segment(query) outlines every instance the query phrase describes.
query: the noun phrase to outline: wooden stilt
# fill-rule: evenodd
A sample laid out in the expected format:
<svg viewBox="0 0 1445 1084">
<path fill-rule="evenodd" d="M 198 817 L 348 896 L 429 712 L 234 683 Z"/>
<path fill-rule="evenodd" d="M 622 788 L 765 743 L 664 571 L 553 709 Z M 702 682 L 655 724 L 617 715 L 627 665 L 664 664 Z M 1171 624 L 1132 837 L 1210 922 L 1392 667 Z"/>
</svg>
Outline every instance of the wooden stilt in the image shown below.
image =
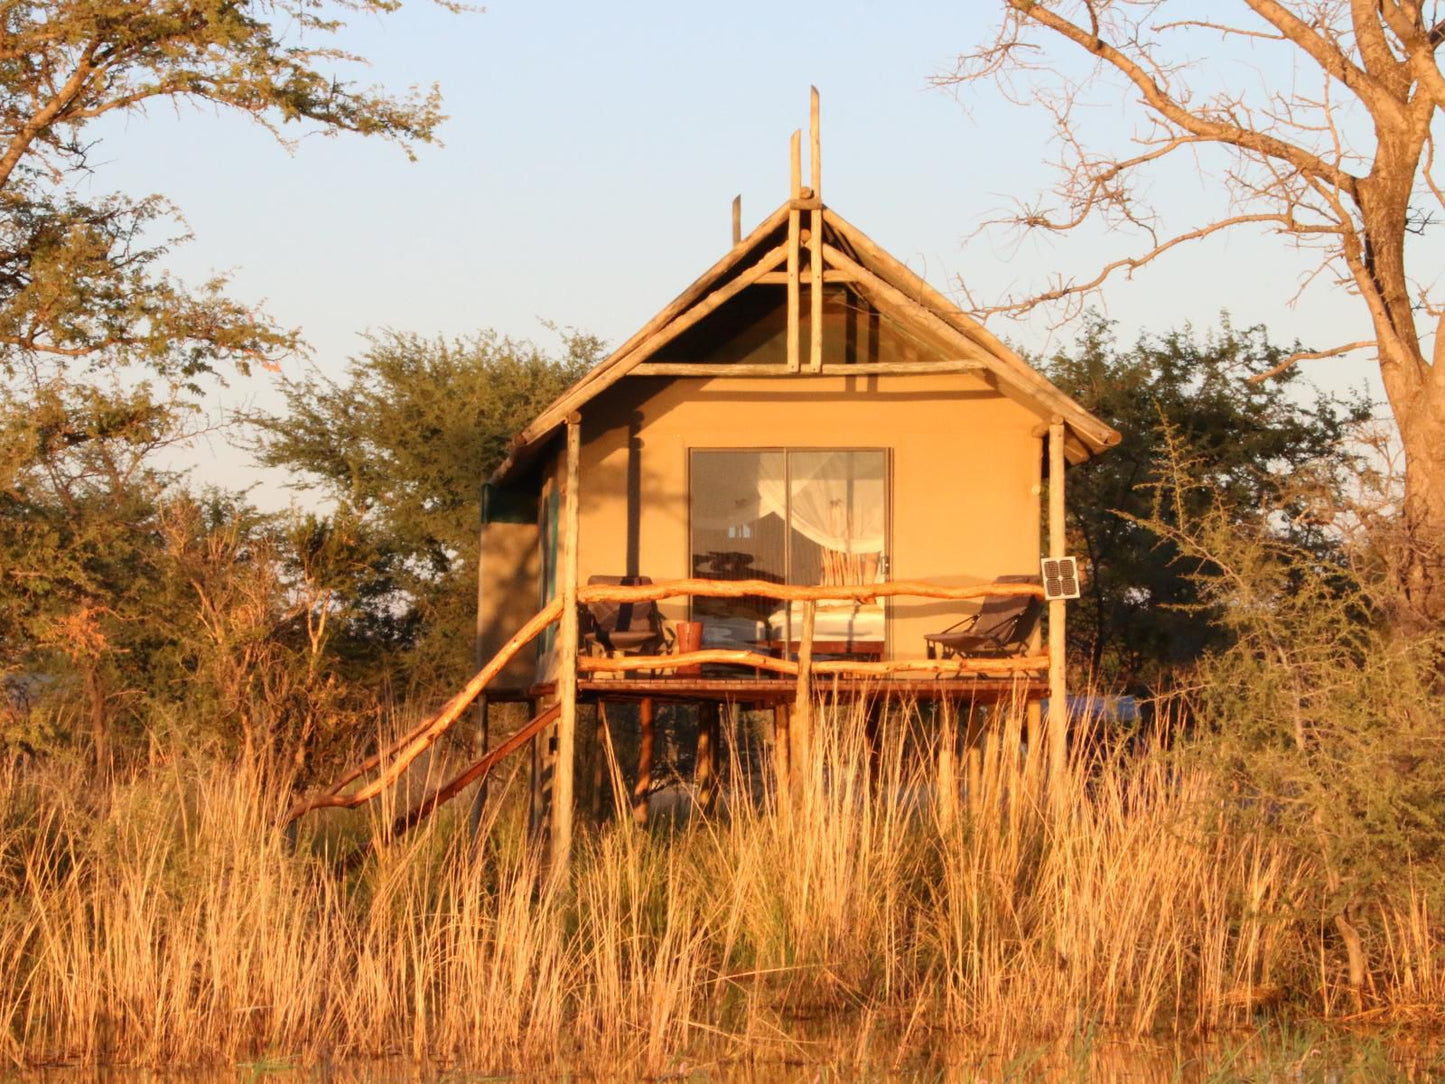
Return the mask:
<svg viewBox="0 0 1445 1084">
<path fill-rule="evenodd" d="M 489 739 L 488 698 L 484 693 L 476 699 L 474 710 L 476 719 L 474 736 L 472 745 L 474 759 L 479 759 L 485 756 L 488 749 Z M 479 833 L 483 820 L 488 790 L 488 777 L 483 774 L 474 793 L 469 816 L 469 828 L 475 840 Z"/>
<path fill-rule="evenodd" d="M 549 845 L 552 825 L 552 812 L 555 802 L 556 734 L 555 715 L 551 722 L 531 739 L 530 746 L 531 771 L 530 776 L 531 787 L 529 823 L 532 837 L 542 845 Z M 555 697 L 530 701 L 530 712 L 534 718 L 556 706 Z"/>
<path fill-rule="evenodd" d="M 563 605 L 559 623 L 557 691 L 560 709 L 557 727 L 557 751 L 552 813 L 551 857 L 554 873 L 564 873 L 570 859 L 573 832 L 579 629 L 579 618 L 577 597 L 579 558 L 579 505 L 581 418 L 575 413 L 568 417 L 566 425 L 566 488 L 564 493 L 563 552 L 560 564 Z"/>
<path fill-rule="evenodd" d="M 607 727 L 605 701 L 598 700 L 596 704 L 593 737 L 590 753 L 590 799 L 591 823 L 595 826 L 602 825 L 605 815 L 606 764 Z"/>
<path fill-rule="evenodd" d="M 980 803 L 986 808 L 992 806 L 991 813 L 997 813 L 1002 792 L 1002 736 L 1000 732 L 1001 719 L 998 705 L 991 705 L 988 709 L 988 717 L 982 733 L 982 747 L 980 757 L 981 772 Z"/>
<path fill-rule="evenodd" d="M 790 709 L 785 703 L 778 703 L 773 706 L 774 720 L 773 736 L 775 773 L 780 805 L 784 806 L 788 803 L 782 797 L 790 790 L 792 774 Z"/>
<path fill-rule="evenodd" d="M 635 823 L 644 827 L 648 821 L 648 801 L 651 789 L 655 738 L 654 717 L 654 702 L 650 699 L 643 699 L 639 706 L 639 725 L 640 729 L 637 772 L 632 797 L 632 810 Z"/>
<path fill-rule="evenodd" d="M 967 803 L 970 816 L 977 816 L 981 809 L 984 782 L 983 735 L 978 707 L 970 702 L 966 720 L 964 741 L 967 752 Z"/>
<path fill-rule="evenodd" d="M 613 739 L 609 718 L 604 709 L 605 702 L 600 702 L 600 736 L 605 767 L 607 796 L 610 800 L 609 818 L 618 823 L 625 823 L 630 815 L 631 795 L 627 788 Z"/>
<path fill-rule="evenodd" d="M 801 133 L 795 130 L 790 141 L 790 203 L 787 245 L 787 363 L 789 371 L 796 372 L 800 370 L 800 255 L 801 213 L 796 204 L 800 198 L 801 180 Z"/>
<path fill-rule="evenodd" d="M 710 814 L 715 803 L 718 784 L 717 772 L 720 731 L 720 704 L 716 701 L 700 701 L 698 708 L 698 725 L 694 780 L 697 809 L 705 815 Z"/>
<path fill-rule="evenodd" d="M 1018 839 L 1022 816 L 1025 806 L 1025 793 L 1023 789 L 1023 761 L 1021 755 L 1023 727 L 1023 715 L 1016 703 L 1000 702 L 995 708 L 995 714 L 1002 713 L 1001 730 L 1001 756 L 1000 775 L 1002 791 L 1006 801 L 1009 846 L 1015 846 Z"/>
<path fill-rule="evenodd" d="M 960 785 L 958 772 L 957 755 L 958 728 L 956 718 L 951 708 L 946 707 L 938 713 L 939 721 L 937 755 L 936 804 L 937 816 L 940 829 L 945 832 L 951 831 L 957 824 Z"/>
<path fill-rule="evenodd" d="M 477 587 L 477 609 L 474 640 L 474 666 L 479 672 L 487 662 L 484 641 L 487 597 L 482 569 L 484 561 L 479 555 L 486 553 L 486 536 L 488 513 L 485 489 L 480 509 L 482 524 L 480 530 Z M 475 722 L 473 745 L 474 758 L 485 756 L 489 742 L 488 721 L 488 698 L 484 692 L 477 699 L 474 706 Z M 483 776 L 474 795 L 469 816 L 469 827 L 475 841 L 481 827 L 487 793 L 487 778 Z"/>
<path fill-rule="evenodd" d="M 803 623 L 799 645 L 797 684 L 792 724 L 793 755 L 792 760 L 796 778 L 807 788 L 813 772 L 812 737 L 812 662 L 816 609 L 816 602 L 810 599 L 803 603 Z"/>
<path fill-rule="evenodd" d="M 1067 760 L 1067 696 L 1065 667 L 1066 603 L 1062 600 L 1053 600 L 1048 603 L 1049 675 L 1049 768 L 1050 790 L 1056 799 L 1062 797 Z M 1049 556 L 1056 558 L 1065 556 L 1065 432 L 1062 419 L 1056 416 L 1050 424 L 1048 436 L 1049 466 Z"/>
<path fill-rule="evenodd" d="M 870 795 L 876 797 L 879 792 L 881 780 L 883 745 L 883 727 L 885 703 L 882 697 L 870 699 L 865 709 L 864 731 L 867 748 L 867 765 L 869 789 Z"/>
<path fill-rule="evenodd" d="M 810 100 L 810 157 L 812 200 L 816 206 L 809 213 L 810 345 L 809 368 L 816 373 L 822 366 L 823 300 L 823 280 L 824 270 L 822 253 L 823 233 L 823 220 L 821 206 L 820 102 L 817 88 L 812 86 Z"/>
</svg>

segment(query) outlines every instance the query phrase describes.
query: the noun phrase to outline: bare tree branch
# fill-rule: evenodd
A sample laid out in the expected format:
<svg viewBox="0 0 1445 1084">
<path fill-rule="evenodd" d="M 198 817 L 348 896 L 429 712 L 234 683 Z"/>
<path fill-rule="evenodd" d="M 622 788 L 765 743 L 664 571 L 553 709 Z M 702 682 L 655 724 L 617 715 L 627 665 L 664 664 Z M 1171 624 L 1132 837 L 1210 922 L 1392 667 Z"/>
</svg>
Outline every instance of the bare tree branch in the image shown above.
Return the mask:
<svg viewBox="0 0 1445 1084">
<path fill-rule="evenodd" d="M 1306 227 L 1279 214 L 1235 215 L 1183 233 L 1156 245 L 1139 256 L 1122 258 L 1109 262 L 1091 279 L 1084 282 L 1062 284 L 1015 302 L 1007 302 L 974 310 L 983 315 L 1024 315 L 1040 307 L 1071 298 L 1093 294 L 1107 280 L 1122 271 L 1127 277 L 1173 248 L 1238 226 L 1274 223 L 1285 233 L 1330 232 L 1328 227 Z"/>
<path fill-rule="evenodd" d="M 1404 515 L 1423 538 L 1409 589 L 1445 624 L 1445 316 L 1445 273 L 1433 231 L 1445 203 L 1445 180 L 1436 175 L 1435 127 L 1445 121 L 1445 77 L 1438 53 L 1445 44 L 1445 20 L 1438 0 L 1213 0 L 1205 7 L 1183 0 L 999 0 L 1004 18 L 992 43 L 961 57 L 952 82 L 989 79 L 1009 97 L 1049 109 L 1059 153 L 1055 205 L 1021 198 L 1013 215 L 997 220 L 1023 233 L 1041 230 L 1056 236 L 1091 224 L 1147 237 L 1143 254 L 1105 260 L 1083 274 L 1057 273 L 1040 289 L 977 308 L 980 314 L 1022 315 L 1053 304 L 1068 317 L 1079 313 L 1085 298 L 1188 242 L 1239 226 L 1263 228 L 1320 257 L 1298 286 L 1331 281 L 1362 301 L 1373 335 L 1331 350 L 1302 352 L 1283 362 L 1279 372 L 1300 361 L 1374 348 L 1386 396 L 1399 426 L 1408 470 Z M 1200 176 L 1224 201 L 1206 222 L 1181 229 L 1148 200 L 1149 185 L 1180 150 L 1194 156 Z M 1140 124 L 1126 147 L 1099 149 L 1082 128 L 1098 89 L 1115 97 L 1118 77 L 1137 93 Z M 1231 71 L 1242 49 L 1261 55 L 1256 79 L 1240 83 Z M 1042 47 L 1049 42 L 1094 64 L 1082 77 Z"/>
<path fill-rule="evenodd" d="M 1335 357 L 1358 350 L 1375 347 L 1377 343 L 1373 340 L 1363 340 L 1321 351 L 1302 351 L 1290 355 L 1266 372 L 1253 375 L 1247 378 L 1246 383 L 1257 384 L 1282 374 L 1299 362 L 1307 360 L 1315 360 Z"/>
</svg>

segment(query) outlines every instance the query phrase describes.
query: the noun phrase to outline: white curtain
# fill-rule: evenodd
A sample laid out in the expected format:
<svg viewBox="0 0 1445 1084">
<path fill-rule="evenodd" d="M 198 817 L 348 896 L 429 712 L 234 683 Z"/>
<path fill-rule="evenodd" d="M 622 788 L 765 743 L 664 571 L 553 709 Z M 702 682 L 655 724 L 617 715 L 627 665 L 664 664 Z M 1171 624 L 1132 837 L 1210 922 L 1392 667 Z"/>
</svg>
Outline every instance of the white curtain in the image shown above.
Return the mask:
<svg viewBox="0 0 1445 1084">
<path fill-rule="evenodd" d="M 791 474 L 791 527 L 824 549 L 850 555 L 882 554 L 885 544 L 884 455 L 879 452 L 791 452 L 787 463 Z M 782 455 L 763 455 L 758 486 L 762 514 L 773 513 L 788 520 L 787 480 Z"/>
</svg>

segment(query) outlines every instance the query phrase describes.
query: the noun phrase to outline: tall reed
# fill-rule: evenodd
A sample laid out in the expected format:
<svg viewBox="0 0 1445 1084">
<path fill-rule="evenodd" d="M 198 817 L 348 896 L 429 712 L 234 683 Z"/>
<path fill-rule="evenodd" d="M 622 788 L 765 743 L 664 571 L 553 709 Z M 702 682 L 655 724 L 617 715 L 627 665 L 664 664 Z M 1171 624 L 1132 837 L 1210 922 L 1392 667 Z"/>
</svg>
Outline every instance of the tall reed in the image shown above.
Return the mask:
<svg viewBox="0 0 1445 1084">
<path fill-rule="evenodd" d="M 823 714 L 811 786 L 753 801 L 746 765 L 735 761 L 722 813 L 650 835 L 622 821 L 581 836 L 570 876 L 552 877 L 507 802 L 494 807 L 478 845 L 457 809 L 387 847 L 349 880 L 336 876 L 330 826 L 291 849 L 273 824 L 287 797 L 248 769 L 184 758 L 97 790 L 78 768 L 10 762 L 0 772 L 0 1055 L 17 1065 L 57 1062 L 169 1065 L 286 1057 L 302 1060 L 402 1056 L 500 1071 L 555 1071 L 567 1066 L 655 1075 L 701 1060 L 835 1057 L 889 1063 L 944 1036 L 976 1036 L 995 1047 L 1092 1029 L 1129 1035 L 1199 1031 L 1251 1021 L 1262 1006 L 1278 1000 L 1312 1013 L 1326 1006 L 1320 961 L 1339 952 L 1300 901 L 1309 870 L 1262 832 L 1220 830 L 1207 780 L 1151 752 L 1079 757 L 1059 793 L 1045 793 L 1042 766 L 1026 752 L 1022 711 L 988 727 L 915 710 L 892 720 L 881 758 L 869 748 L 861 707 L 833 706 Z M 1389 946 L 1374 977 L 1379 1005 L 1423 1006 L 1445 998 L 1437 924 L 1422 896 L 1403 884 L 1398 907 L 1379 916 Z M 347 822 L 353 835 L 380 825 L 394 809 Z"/>
</svg>

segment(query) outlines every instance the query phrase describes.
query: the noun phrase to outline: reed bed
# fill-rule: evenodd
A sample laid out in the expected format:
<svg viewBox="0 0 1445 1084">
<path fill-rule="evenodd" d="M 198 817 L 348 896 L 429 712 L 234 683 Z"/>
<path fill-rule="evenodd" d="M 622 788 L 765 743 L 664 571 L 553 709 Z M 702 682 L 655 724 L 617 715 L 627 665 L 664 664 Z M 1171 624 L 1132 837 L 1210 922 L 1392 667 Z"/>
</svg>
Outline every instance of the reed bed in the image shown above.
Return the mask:
<svg viewBox="0 0 1445 1084">
<path fill-rule="evenodd" d="M 488 1071 L 550 1073 L 569 1067 L 653 1077 L 699 1064 L 762 1065 L 829 1059 L 887 1067 L 966 1038 L 996 1050 L 1085 1032 L 1123 1036 L 1196 1035 L 1253 1022 L 1272 1004 L 1303 1015 L 1329 1011 L 1340 953 L 1303 898 L 1311 871 L 1263 833 L 1221 828 L 1209 782 L 1155 749 L 1079 757 L 1061 789 L 1047 793 L 1041 765 L 1023 749 L 1020 713 L 956 745 L 959 720 L 915 712 L 895 721 L 881 760 L 870 757 L 860 708 L 826 708 L 812 778 L 799 801 L 750 784 L 756 776 L 735 759 L 726 807 L 714 817 L 648 833 L 621 820 L 582 836 L 569 877 L 551 876 L 508 801 L 495 801 L 477 842 L 461 809 L 446 811 L 345 879 L 335 873 L 336 846 L 387 821 L 395 809 L 317 819 L 292 846 L 274 826 L 290 795 L 256 769 L 184 758 L 96 788 L 80 768 L 10 762 L 0 771 L 0 1055 L 11 1063 L 170 1066 L 288 1058 L 304 1063 L 397 1056 Z M 1438 929 L 1423 896 L 1402 885 L 1399 907 L 1379 915 L 1383 949 L 1372 977 L 1375 1005 L 1436 1005 L 1445 998 Z"/>
</svg>

